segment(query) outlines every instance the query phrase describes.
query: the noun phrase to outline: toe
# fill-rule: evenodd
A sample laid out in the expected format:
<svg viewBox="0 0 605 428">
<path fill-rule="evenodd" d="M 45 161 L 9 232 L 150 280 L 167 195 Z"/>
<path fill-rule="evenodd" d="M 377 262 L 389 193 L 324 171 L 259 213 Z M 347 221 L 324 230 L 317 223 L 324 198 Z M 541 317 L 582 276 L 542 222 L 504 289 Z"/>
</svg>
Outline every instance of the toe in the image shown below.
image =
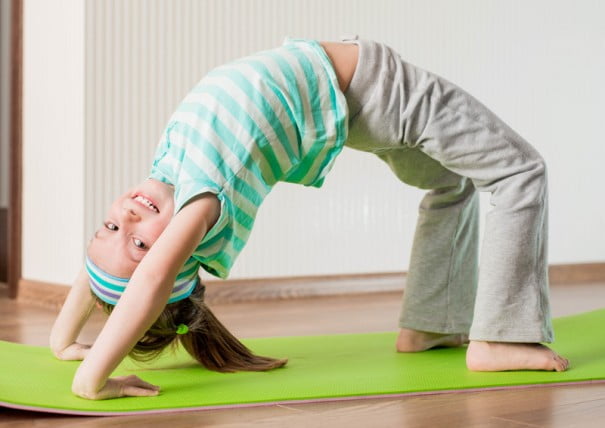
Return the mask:
<svg viewBox="0 0 605 428">
<path fill-rule="evenodd" d="M 568 366 L 568 360 L 559 356 L 560 355 L 555 355 L 554 360 L 555 365 L 554 368 L 557 372 L 561 372 L 566 370 Z"/>
<path fill-rule="evenodd" d="M 559 357 L 562 361 L 562 370 L 560 371 L 564 371 L 568 370 L 569 366 L 569 360 L 565 358 L 561 357 Z"/>
</svg>

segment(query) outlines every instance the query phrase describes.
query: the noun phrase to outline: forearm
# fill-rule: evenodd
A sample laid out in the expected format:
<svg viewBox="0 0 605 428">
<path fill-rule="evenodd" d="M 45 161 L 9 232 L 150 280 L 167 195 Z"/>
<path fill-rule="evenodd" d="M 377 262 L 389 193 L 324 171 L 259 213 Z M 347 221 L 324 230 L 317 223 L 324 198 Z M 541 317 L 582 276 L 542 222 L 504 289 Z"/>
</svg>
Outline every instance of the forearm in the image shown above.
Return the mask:
<svg viewBox="0 0 605 428">
<path fill-rule="evenodd" d="M 125 292 L 106 323 L 86 358 L 79 367 L 73 380 L 72 389 L 74 393 L 87 398 L 102 389 L 110 375 L 162 312 L 170 292 L 170 287 L 158 283 L 154 284 L 148 281 L 144 284 L 137 282 L 138 288 L 145 287 L 144 294 L 133 288 Z"/>
<path fill-rule="evenodd" d="M 94 307 L 94 300 L 90 292 L 88 285 L 88 280 L 86 272 L 82 268 L 72 287 L 51 330 L 49 341 L 50 348 L 54 355 L 61 359 L 61 353 L 68 347 L 76 342 L 77 338 L 90 315 Z"/>
</svg>

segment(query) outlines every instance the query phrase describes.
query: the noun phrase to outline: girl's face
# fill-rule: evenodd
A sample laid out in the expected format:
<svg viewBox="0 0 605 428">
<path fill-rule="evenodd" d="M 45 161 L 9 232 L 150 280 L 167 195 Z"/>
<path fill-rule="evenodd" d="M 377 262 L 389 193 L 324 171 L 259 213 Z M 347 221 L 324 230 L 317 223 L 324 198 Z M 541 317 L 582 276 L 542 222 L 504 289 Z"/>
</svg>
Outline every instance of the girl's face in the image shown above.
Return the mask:
<svg viewBox="0 0 605 428">
<path fill-rule="evenodd" d="M 94 235 L 88 247 L 88 255 L 97 266 L 114 276 L 125 278 L 130 277 L 145 254 L 158 238 L 171 220 L 174 210 L 173 187 L 153 179 L 148 179 L 122 195 L 113 202 L 101 226 Z"/>
</svg>

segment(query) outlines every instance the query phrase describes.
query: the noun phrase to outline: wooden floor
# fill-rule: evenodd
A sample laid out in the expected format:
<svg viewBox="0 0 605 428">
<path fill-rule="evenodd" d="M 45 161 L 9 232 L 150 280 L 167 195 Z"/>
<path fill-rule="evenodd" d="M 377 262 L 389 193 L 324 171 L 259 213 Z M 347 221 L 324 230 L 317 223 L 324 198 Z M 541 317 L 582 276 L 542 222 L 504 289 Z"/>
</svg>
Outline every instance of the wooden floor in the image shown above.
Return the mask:
<svg viewBox="0 0 605 428">
<path fill-rule="evenodd" d="M 122 426 L 135 427 L 168 426 L 172 428 L 207 426 L 233 427 L 242 426 L 311 427 L 536 427 L 605 427 L 605 386 L 538 387 L 527 389 L 448 394 L 392 399 L 380 399 L 311 404 L 280 405 L 232 410 L 214 410 L 153 416 L 95 417 L 70 417 L 0 408 L 0 427 L 115 427 Z M 244 303 L 217 305 L 213 308 L 218 317 L 239 337 L 255 337 L 289 335 L 384 331 L 393 330 L 399 309 L 399 295 L 392 293 L 316 298 L 254 303 Z M 0 339 L 35 345 L 46 345 L 49 332 L 56 312 L 9 300 L 6 296 L 6 289 L 0 286 Z M 553 316 L 561 316 L 599 308 L 605 306 L 605 283 L 552 286 Z M 92 341 L 104 321 L 102 314 L 95 314 L 82 335 L 82 341 Z"/>
</svg>

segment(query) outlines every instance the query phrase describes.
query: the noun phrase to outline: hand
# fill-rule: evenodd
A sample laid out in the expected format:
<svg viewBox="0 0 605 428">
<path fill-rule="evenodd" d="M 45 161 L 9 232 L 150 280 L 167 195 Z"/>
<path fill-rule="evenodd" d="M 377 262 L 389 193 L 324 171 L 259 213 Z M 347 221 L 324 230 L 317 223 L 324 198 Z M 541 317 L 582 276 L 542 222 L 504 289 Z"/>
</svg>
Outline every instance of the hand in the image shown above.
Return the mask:
<svg viewBox="0 0 605 428">
<path fill-rule="evenodd" d="M 90 349 L 92 345 L 88 345 L 77 343 L 73 343 L 61 351 L 55 351 L 54 354 L 58 359 L 67 361 L 76 360 L 83 360 L 87 356 Z"/>
<path fill-rule="evenodd" d="M 134 375 L 110 378 L 109 378 L 101 390 L 95 393 L 84 392 L 80 392 L 73 388 L 72 391 L 74 394 L 86 399 L 95 400 L 99 400 L 122 397 L 149 396 L 157 396 L 159 393 L 160 387 L 146 382 Z"/>
</svg>

